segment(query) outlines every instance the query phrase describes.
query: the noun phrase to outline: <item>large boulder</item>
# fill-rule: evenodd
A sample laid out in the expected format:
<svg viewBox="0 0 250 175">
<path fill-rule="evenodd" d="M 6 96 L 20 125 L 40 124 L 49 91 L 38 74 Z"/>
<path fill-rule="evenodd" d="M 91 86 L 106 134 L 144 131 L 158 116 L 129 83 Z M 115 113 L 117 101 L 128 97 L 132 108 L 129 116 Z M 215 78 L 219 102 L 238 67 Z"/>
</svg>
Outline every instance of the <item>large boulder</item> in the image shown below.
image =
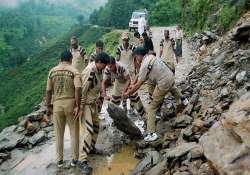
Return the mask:
<svg viewBox="0 0 250 175">
<path fill-rule="evenodd" d="M 162 161 L 155 166 L 145 173 L 145 175 L 160 175 L 164 174 L 167 170 L 168 168 L 168 164 L 167 159 L 163 159 Z"/>
<path fill-rule="evenodd" d="M 220 122 L 216 123 L 209 131 L 201 137 L 200 142 L 202 144 L 204 151 L 204 155 L 221 174 L 235 175 L 240 174 L 250 174 L 250 136 L 249 132 L 250 128 L 250 119 L 249 121 L 250 113 L 250 93 L 248 93 L 232 105 L 227 113 L 224 114 L 224 119 Z"/>
<path fill-rule="evenodd" d="M 183 143 L 173 148 L 166 149 L 163 151 L 167 153 L 164 155 L 166 158 L 170 158 L 170 159 L 174 158 L 178 158 L 190 152 L 191 150 L 196 149 L 201 150 L 200 145 L 194 142 L 186 142 L 188 143 Z"/>
<path fill-rule="evenodd" d="M 242 25 L 236 28 L 233 32 L 232 36 L 232 40 L 237 41 L 249 41 L 250 33 L 250 21 L 243 23 Z"/>
<path fill-rule="evenodd" d="M 160 160 L 160 156 L 159 152 L 155 151 L 149 151 L 144 159 L 138 163 L 135 169 L 131 174 L 134 175 L 140 175 L 144 173 L 153 167 L 157 164 L 158 164 Z"/>
<path fill-rule="evenodd" d="M 0 151 L 2 151 L 11 150 L 20 145 L 22 145 L 25 139 L 25 136 L 21 134 L 16 133 L 15 131 L 17 127 L 17 126 L 12 125 L 14 126 L 12 126 L 8 127 L 3 130 L 0 134 Z"/>
<path fill-rule="evenodd" d="M 125 111 L 116 105 L 112 103 L 110 103 L 108 104 L 108 108 L 107 110 L 111 118 L 113 119 L 114 123 L 114 124 L 117 128 L 133 138 L 141 138 L 142 136 L 142 134 L 140 130 L 128 117 Z"/>
<path fill-rule="evenodd" d="M 46 138 L 46 132 L 42 130 L 40 131 L 32 136 L 32 137 L 29 138 L 28 141 L 31 145 L 35 145 L 45 140 Z"/>
</svg>

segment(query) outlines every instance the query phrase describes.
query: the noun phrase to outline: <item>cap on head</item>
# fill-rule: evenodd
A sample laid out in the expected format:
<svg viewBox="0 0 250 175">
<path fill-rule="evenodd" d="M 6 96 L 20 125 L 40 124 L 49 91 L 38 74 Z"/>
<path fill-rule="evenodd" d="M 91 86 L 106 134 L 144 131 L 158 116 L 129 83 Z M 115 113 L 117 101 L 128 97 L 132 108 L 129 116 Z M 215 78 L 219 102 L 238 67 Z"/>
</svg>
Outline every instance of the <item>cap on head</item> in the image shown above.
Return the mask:
<svg viewBox="0 0 250 175">
<path fill-rule="evenodd" d="M 70 51 L 68 50 L 66 50 L 62 52 L 60 56 L 61 57 L 61 61 L 63 61 L 70 62 L 73 57 Z"/>
<path fill-rule="evenodd" d="M 137 47 L 133 52 L 133 56 L 137 55 L 141 55 L 145 56 L 147 53 L 146 49 L 143 47 Z"/>
<path fill-rule="evenodd" d="M 106 53 L 104 52 L 100 52 L 102 53 L 97 54 L 95 61 L 95 62 L 99 62 L 105 64 L 109 64 L 110 60 L 110 56 Z"/>
<path fill-rule="evenodd" d="M 129 37 L 129 33 L 128 32 L 124 32 L 122 35 L 121 39 L 122 37 L 122 41 L 123 40 L 127 39 L 128 41 Z"/>
</svg>

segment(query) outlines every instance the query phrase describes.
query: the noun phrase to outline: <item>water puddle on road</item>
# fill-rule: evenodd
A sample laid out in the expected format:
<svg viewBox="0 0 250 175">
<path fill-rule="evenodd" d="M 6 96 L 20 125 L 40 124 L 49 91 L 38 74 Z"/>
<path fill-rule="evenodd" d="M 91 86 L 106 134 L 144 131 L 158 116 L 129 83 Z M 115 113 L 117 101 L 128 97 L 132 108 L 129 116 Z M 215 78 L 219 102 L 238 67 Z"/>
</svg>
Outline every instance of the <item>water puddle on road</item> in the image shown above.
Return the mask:
<svg viewBox="0 0 250 175">
<path fill-rule="evenodd" d="M 134 169 L 137 164 L 139 160 L 134 157 L 134 153 L 133 149 L 131 145 L 125 145 L 119 152 L 108 157 L 97 156 L 92 158 L 91 161 L 91 163 L 94 169 L 93 174 L 94 175 L 128 175 L 130 171 Z"/>
</svg>

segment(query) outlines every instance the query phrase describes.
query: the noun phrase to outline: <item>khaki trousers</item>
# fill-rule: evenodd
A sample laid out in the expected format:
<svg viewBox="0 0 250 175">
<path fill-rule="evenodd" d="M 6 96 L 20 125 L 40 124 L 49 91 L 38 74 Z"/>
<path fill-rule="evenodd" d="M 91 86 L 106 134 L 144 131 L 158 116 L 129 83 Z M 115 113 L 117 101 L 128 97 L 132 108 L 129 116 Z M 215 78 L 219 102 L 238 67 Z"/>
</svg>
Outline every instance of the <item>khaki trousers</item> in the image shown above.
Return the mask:
<svg viewBox="0 0 250 175">
<path fill-rule="evenodd" d="M 70 132 L 71 141 L 71 145 L 72 157 L 74 160 L 78 160 L 79 154 L 79 120 L 73 120 L 73 113 L 74 109 L 75 101 L 74 99 L 61 99 L 63 100 L 58 100 L 54 102 L 53 107 L 53 120 L 55 133 L 56 141 L 56 153 L 57 161 L 63 160 L 64 140 L 64 135 L 66 123 L 68 124 Z"/>
<path fill-rule="evenodd" d="M 115 81 L 114 86 L 113 88 L 111 102 L 117 105 L 120 105 L 121 101 L 122 101 L 123 105 L 123 106 L 126 110 L 126 99 L 122 100 L 122 96 L 121 96 L 125 87 L 124 88 L 125 82 L 120 82 L 116 80 Z M 140 114 L 138 115 L 143 116 L 145 113 L 144 107 L 138 94 L 139 93 L 135 93 L 130 96 L 129 97 L 129 98 L 131 102 L 131 107 L 135 108 L 135 110 Z"/>
<path fill-rule="evenodd" d="M 147 131 L 150 133 L 152 133 L 156 131 L 156 113 L 157 111 L 161 106 L 164 101 L 165 96 L 170 92 L 176 99 L 179 104 L 182 95 L 181 93 L 175 85 L 170 86 L 164 89 L 160 89 L 157 85 L 155 87 L 152 83 L 150 84 L 149 82 L 148 86 L 149 94 L 153 94 L 151 96 L 151 101 L 148 107 L 147 124 Z M 154 89 L 153 91 L 151 90 Z M 154 87 L 156 88 L 153 88 Z"/>
<path fill-rule="evenodd" d="M 95 146 L 97 139 L 99 131 L 99 128 L 100 120 L 98 117 L 98 109 L 96 104 L 88 104 L 90 105 L 85 105 L 84 110 L 84 114 L 80 119 L 80 155 L 79 160 L 82 161 L 87 161 L 88 155 L 89 154 L 91 150 L 95 149 Z"/>
<path fill-rule="evenodd" d="M 179 90 L 174 84 L 171 89 L 169 91 L 175 98 L 177 102 L 178 103 L 182 102 L 180 101 L 182 96 L 183 96 L 181 92 Z M 151 82 L 147 82 L 148 91 L 151 101 L 153 97 L 152 96 L 155 89 L 156 85 Z"/>
</svg>

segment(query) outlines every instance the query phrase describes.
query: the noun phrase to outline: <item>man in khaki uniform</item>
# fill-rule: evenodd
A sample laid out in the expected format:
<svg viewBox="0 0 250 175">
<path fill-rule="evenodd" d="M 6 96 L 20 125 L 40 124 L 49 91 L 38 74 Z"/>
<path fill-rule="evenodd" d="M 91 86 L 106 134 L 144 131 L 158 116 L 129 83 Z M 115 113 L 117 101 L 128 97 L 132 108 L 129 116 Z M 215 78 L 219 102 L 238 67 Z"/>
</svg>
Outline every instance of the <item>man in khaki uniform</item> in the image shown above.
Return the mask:
<svg viewBox="0 0 250 175">
<path fill-rule="evenodd" d="M 95 52 L 90 55 L 89 62 L 90 63 L 94 61 L 97 55 L 98 54 L 102 52 L 103 52 L 104 48 L 104 43 L 100 40 L 96 42 L 96 47 Z"/>
<path fill-rule="evenodd" d="M 68 124 L 70 130 L 72 155 L 73 159 L 71 163 L 72 167 L 76 165 L 79 155 L 79 121 L 74 119 L 74 115 L 78 114 L 80 107 L 81 83 L 81 79 L 80 75 L 76 69 L 71 65 L 72 59 L 72 54 L 68 51 L 66 51 L 61 54 L 61 63 L 50 71 L 47 82 L 47 93 L 46 102 L 48 109 L 49 115 L 52 111 L 51 99 L 53 94 L 53 120 L 55 132 L 56 140 L 56 151 L 57 155 L 58 167 L 63 166 L 63 159 L 64 137 L 65 125 Z"/>
<path fill-rule="evenodd" d="M 165 30 L 164 33 L 165 39 L 162 40 L 160 44 L 160 57 L 169 67 L 172 71 L 174 74 L 175 72 L 175 68 L 177 64 L 176 57 L 174 52 L 174 48 L 173 47 L 172 42 L 169 35 L 169 30 Z"/>
<path fill-rule="evenodd" d="M 148 107 L 147 122 L 147 132 L 148 132 L 145 138 L 143 139 L 146 141 L 153 141 L 157 139 L 158 137 L 156 133 L 156 118 L 155 116 L 156 112 L 160 106 L 163 102 L 166 95 L 175 87 L 174 76 L 171 70 L 167 67 L 165 63 L 160 60 L 153 55 L 148 55 L 146 50 L 143 48 L 137 48 L 134 50 L 134 54 L 136 58 L 136 60 L 140 66 L 140 68 L 137 82 L 129 88 L 127 92 L 123 95 L 126 97 L 134 93 L 148 80 L 155 83 L 156 85 L 152 94 L 152 100 Z"/>
<path fill-rule="evenodd" d="M 86 55 L 85 49 L 81 46 L 79 46 L 77 37 L 73 36 L 71 39 L 71 48 L 70 50 L 73 56 L 72 64 L 73 66 L 74 67 L 81 73 L 87 65 L 88 62 L 85 55 Z"/>
<path fill-rule="evenodd" d="M 115 79 L 114 86 L 112 91 L 111 102 L 117 105 L 120 105 L 122 98 L 123 95 L 126 91 L 131 81 L 130 76 L 128 71 L 122 64 L 115 61 L 115 58 L 111 57 L 110 60 L 110 62 L 106 68 L 104 72 L 104 76 L 102 84 L 102 88 L 103 96 L 106 97 L 106 85 L 112 78 Z M 143 116 L 145 112 L 144 109 L 144 108 L 139 96 L 138 97 L 138 93 L 135 93 L 128 97 L 131 101 L 131 106 L 134 107 L 140 116 Z M 126 108 L 126 99 L 123 100 L 123 106 L 125 110 Z"/>
<path fill-rule="evenodd" d="M 105 68 L 109 61 L 109 55 L 102 52 L 97 55 L 95 61 L 91 63 L 86 67 L 82 73 L 82 91 L 81 106 L 81 110 L 79 115 L 80 119 L 80 156 L 79 158 L 80 162 L 79 166 L 81 170 L 85 173 L 89 173 L 93 170 L 88 163 L 87 157 L 90 152 L 95 150 L 95 145 L 97 138 L 99 130 L 98 106 L 101 102 L 100 103 L 100 98 L 102 78 L 102 72 Z"/>
<path fill-rule="evenodd" d="M 133 45 L 129 43 L 130 37 L 129 39 L 129 34 L 126 32 L 125 31 L 122 35 L 122 38 L 123 44 L 118 47 L 117 50 L 116 55 L 117 53 L 117 61 L 118 61 L 124 65 L 126 69 L 128 69 L 129 72 L 131 76 L 134 74 L 134 60 L 132 56 L 133 50 L 136 48 Z"/>
</svg>

